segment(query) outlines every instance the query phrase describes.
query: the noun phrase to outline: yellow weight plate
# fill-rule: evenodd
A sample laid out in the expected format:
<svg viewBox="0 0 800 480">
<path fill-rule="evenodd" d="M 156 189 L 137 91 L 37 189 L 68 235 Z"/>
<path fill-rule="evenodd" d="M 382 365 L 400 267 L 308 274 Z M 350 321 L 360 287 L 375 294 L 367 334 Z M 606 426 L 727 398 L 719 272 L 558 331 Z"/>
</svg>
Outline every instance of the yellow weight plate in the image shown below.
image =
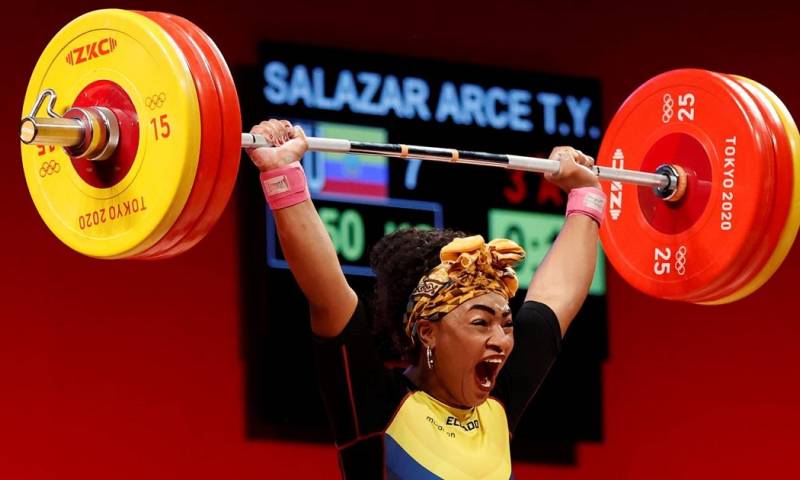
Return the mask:
<svg viewBox="0 0 800 480">
<path fill-rule="evenodd" d="M 199 104 L 192 76 L 185 58 L 176 44 L 155 22 L 139 14 L 122 10 L 108 9 L 88 13 L 72 21 L 56 34 L 40 56 L 29 83 L 23 108 L 23 116 L 28 115 L 40 91 L 51 87 L 59 97 L 54 111 L 61 114 L 79 97 L 85 99 L 87 86 L 112 85 L 117 91 L 112 96 L 123 92 L 135 109 L 136 123 L 121 125 L 121 143 L 128 136 L 138 134 L 135 154 L 124 177 L 100 184 L 87 180 L 85 167 L 78 172 L 72 159 L 61 149 L 53 150 L 33 145 L 22 145 L 22 159 L 29 191 L 43 220 L 59 239 L 78 252 L 97 258 L 123 258 L 132 256 L 155 244 L 171 227 L 182 210 L 193 184 L 200 150 L 198 126 L 200 122 Z M 46 169 L 41 166 L 52 164 L 60 168 Z"/>
<path fill-rule="evenodd" d="M 794 243 L 800 224 L 800 187 L 797 182 L 800 178 L 800 133 L 796 124 L 787 108 L 779 98 L 772 91 L 755 81 L 742 77 L 735 77 L 741 81 L 745 81 L 752 85 L 764 94 L 777 111 L 791 147 L 793 163 L 793 180 L 791 201 L 787 218 L 776 247 L 771 254 L 767 263 L 764 267 L 752 280 L 739 290 L 728 296 L 711 302 L 702 302 L 711 305 L 722 304 L 739 300 L 749 295 L 765 284 L 780 266 Z"/>
</svg>

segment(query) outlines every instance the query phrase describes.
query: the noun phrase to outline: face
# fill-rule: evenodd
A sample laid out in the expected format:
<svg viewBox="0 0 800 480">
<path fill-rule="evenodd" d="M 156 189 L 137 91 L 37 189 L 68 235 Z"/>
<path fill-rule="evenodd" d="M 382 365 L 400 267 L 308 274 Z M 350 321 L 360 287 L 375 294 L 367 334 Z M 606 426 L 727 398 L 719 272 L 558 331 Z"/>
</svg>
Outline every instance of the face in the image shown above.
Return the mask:
<svg viewBox="0 0 800 480">
<path fill-rule="evenodd" d="M 434 367 L 432 372 L 428 372 L 432 394 L 446 403 L 464 407 L 473 407 L 485 401 L 494 387 L 498 373 L 505 363 L 514 346 L 511 312 L 506 299 L 497 293 L 488 293 L 465 302 L 437 322 L 426 322 L 428 328 L 419 331 L 425 343 L 433 348 Z M 424 348 L 420 365 L 426 368 Z"/>
</svg>

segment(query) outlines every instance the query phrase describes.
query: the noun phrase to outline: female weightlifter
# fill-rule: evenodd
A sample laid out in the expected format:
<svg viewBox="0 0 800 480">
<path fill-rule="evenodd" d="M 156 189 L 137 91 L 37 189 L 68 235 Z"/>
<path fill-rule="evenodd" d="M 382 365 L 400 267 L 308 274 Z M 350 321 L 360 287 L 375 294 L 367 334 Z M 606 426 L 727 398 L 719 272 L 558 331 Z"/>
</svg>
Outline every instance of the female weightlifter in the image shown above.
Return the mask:
<svg viewBox="0 0 800 480">
<path fill-rule="evenodd" d="M 602 219 L 605 197 L 592 170 L 593 159 L 570 147 L 557 147 L 549 157 L 560 161 L 560 171 L 545 178 L 569 193 L 566 221 L 558 237 L 532 279 L 522 308 L 512 316 L 508 303 L 519 286 L 513 267 L 524 258 L 524 251 L 513 241 L 500 239 L 485 243 L 481 236 L 466 237 L 454 231 L 402 230 L 383 238 L 372 250 L 370 261 L 377 275 L 372 322 L 366 316 L 367 308 L 348 285 L 330 239 L 310 199 L 300 161 L 308 146 L 303 131 L 286 121 L 270 120 L 255 126 L 251 132 L 264 135 L 275 147 L 251 149 L 248 154 L 260 171 L 265 195 L 273 213 L 282 249 L 297 282 L 309 302 L 319 381 L 338 450 L 342 475 L 347 478 L 388 478 L 507 479 L 511 476 L 510 435 L 557 355 L 561 339 L 588 294 L 596 260 L 599 223 Z M 410 365 L 404 369 L 387 369 L 377 352 L 373 334 L 375 324 L 385 326 Z"/>
</svg>

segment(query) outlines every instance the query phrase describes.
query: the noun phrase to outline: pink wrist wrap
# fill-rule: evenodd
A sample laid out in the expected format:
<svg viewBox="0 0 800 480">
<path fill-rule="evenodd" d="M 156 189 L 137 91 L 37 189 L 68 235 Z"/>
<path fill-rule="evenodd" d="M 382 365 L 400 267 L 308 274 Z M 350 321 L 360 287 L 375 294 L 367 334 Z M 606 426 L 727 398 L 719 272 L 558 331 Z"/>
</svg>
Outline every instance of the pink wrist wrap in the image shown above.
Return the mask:
<svg viewBox="0 0 800 480">
<path fill-rule="evenodd" d="M 271 209 L 276 210 L 288 207 L 302 202 L 310 198 L 305 175 L 302 167 L 299 162 L 293 162 L 287 166 L 261 173 L 260 178 L 265 197 Z"/>
<path fill-rule="evenodd" d="M 600 188 L 594 187 L 573 188 L 569 193 L 566 212 L 566 217 L 575 214 L 580 214 L 588 216 L 595 220 L 598 224 L 598 226 L 602 225 L 602 221 L 606 202 L 606 195 Z"/>
</svg>

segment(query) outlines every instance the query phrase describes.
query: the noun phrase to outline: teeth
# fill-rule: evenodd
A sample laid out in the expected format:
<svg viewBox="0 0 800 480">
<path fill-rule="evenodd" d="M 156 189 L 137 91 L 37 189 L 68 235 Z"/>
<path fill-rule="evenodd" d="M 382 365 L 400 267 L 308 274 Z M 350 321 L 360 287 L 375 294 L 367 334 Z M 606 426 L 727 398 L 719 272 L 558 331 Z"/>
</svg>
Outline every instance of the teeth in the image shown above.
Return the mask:
<svg viewBox="0 0 800 480">
<path fill-rule="evenodd" d="M 488 363 L 493 363 L 498 364 L 502 363 L 502 360 L 497 358 L 491 358 L 493 359 L 488 359 L 484 361 Z"/>
<path fill-rule="evenodd" d="M 481 381 L 481 386 L 487 388 L 491 386 L 491 380 L 489 380 L 488 378 Z"/>
</svg>

